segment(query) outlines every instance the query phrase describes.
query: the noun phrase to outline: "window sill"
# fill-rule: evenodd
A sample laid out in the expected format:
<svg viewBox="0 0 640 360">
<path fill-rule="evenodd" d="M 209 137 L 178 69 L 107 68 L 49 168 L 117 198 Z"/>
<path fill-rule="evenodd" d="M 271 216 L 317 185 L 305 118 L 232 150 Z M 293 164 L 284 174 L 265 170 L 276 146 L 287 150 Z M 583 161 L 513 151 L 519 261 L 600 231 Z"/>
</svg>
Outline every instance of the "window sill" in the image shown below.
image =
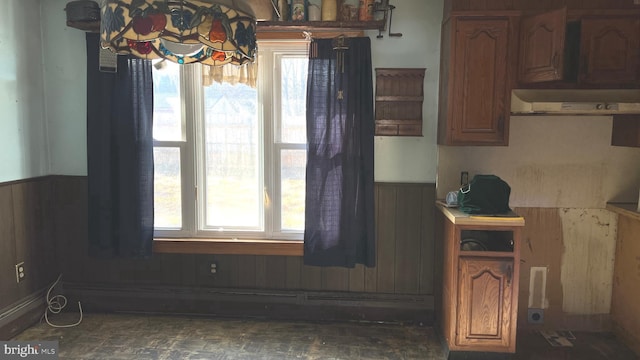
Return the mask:
<svg viewBox="0 0 640 360">
<path fill-rule="evenodd" d="M 237 240 L 215 239 L 179 238 L 154 238 L 153 251 L 155 253 L 190 254 L 219 254 L 242 255 L 269 255 L 292 256 L 303 256 L 303 241 L 299 240 Z"/>
</svg>

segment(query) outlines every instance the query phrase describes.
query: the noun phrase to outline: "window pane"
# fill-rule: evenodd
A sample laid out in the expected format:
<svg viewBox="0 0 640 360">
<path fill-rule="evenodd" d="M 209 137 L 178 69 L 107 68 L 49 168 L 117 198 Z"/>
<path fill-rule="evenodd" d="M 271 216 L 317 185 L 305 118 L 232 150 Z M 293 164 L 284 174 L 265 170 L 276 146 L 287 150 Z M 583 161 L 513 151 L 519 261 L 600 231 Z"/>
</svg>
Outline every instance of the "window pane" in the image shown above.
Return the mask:
<svg viewBox="0 0 640 360">
<path fill-rule="evenodd" d="M 281 213 L 281 226 L 282 230 L 296 230 L 303 231 L 305 222 L 304 210 L 305 206 L 305 182 L 306 150 L 283 150 L 281 153 Z"/>
<path fill-rule="evenodd" d="M 163 141 L 183 141 L 181 111 L 179 65 L 168 61 L 164 61 L 162 69 L 158 70 L 154 67 L 153 72 L 154 100 L 154 114 L 153 139 Z"/>
<path fill-rule="evenodd" d="M 307 65 L 308 61 L 306 57 L 283 57 L 281 60 L 281 92 L 282 96 L 281 103 L 281 141 L 285 143 L 306 143 L 306 97 L 307 75 Z"/>
<path fill-rule="evenodd" d="M 181 190 L 181 179 L 180 152 L 180 148 L 154 148 L 154 217 L 154 226 L 157 228 L 182 228 Z"/>
<path fill-rule="evenodd" d="M 205 88 L 205 131 L 204 138 L 206 189 L 206 227 L 258 229 L 262 224 L 263 189 L 259 166 L 261 145 L 257 114 L 257 90 L 242 84 L 235 85 L 215 83 Z"/>
</svg>

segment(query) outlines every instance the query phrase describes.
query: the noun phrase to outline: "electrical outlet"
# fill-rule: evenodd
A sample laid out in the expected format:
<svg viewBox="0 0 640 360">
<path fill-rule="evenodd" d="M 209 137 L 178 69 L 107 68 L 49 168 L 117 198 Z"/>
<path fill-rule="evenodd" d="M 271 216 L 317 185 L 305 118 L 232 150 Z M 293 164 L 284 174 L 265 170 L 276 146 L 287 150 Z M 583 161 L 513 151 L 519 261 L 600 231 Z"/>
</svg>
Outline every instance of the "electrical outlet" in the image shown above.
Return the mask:
<svg viewBox="0 0 640 360">
<path fill-rule="evenodd" d="M 544 322 L 544 310 L 542 309 L 529 308 L 528 311 L 528 323 L 533 324 L 543 324 Z"/>
<path fill-rule="evenodd" d="M 212 262 L 210 265 L 210 274 L 214 275 L 216 274 L 218 269 L 217 264 L 218 263 Z"/>
<path fill-rule="evenodd" d="M 15 265 L 16 277 L 16 282 L 19 283 L 25 280 L 25 275 L 26 277 L 25 271 L 24 262 L 21 262 Z"/>
</svg>

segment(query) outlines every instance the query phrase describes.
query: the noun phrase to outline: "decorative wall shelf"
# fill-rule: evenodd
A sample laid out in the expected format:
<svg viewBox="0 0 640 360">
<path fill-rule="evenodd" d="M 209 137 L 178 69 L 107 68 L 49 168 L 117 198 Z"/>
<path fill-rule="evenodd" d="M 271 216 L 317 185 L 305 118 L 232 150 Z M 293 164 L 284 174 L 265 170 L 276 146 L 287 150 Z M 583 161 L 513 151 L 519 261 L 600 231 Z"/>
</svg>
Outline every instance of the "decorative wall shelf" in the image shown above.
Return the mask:
<svg viewBox="0 0 640 360">
<path fill-rule="evenodd" d="M 375 135 L 382 136 L 422 136 L 422 129 L 423 85 L 426 68 L 376 68 L 375 125 Z"/>
</svg>

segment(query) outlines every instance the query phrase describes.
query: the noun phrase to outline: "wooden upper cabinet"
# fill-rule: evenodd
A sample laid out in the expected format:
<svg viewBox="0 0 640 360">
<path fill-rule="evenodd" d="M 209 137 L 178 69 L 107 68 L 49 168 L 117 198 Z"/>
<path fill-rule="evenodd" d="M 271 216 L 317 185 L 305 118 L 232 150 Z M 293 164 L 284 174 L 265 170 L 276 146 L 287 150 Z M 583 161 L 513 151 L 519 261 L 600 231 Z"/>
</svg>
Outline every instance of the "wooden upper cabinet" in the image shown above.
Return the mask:
<svg viewBox="0 0 640 360">
<path fill-rule="evenodd" d="M 640 115 L 628 115 L 614 115 L 613 118 L 611 145 L 615 146 L 632 147 L 640 147 Z"/>
<path fill-rule="evenodd" d="M 523 18 L 521 22 L 518 69 L 518 81 L 521 85 L 559 81 L 566 82 L 564 87 L 571 86 L 584 88 L 595 87 L 613 88 L 622 87 L 637 87 L 640 83 L 640 15 L 584 16 L 568 23 L 566 8 Z"/>
<path fill-rule="evenodd" d="M 458 297 L 459 301 L 458 316 L 458 331 L 456 344 L 460 346 L 474 346 L 475 350 L 483 348 L 514 348 L 511 343 L 512 335 L 512 301 L 517 299 L 518 294 L 513 292 L 514 271 L 513 266 L 513 259 L 474 258 L 460 257 L 459 262 L 459 282 Z"/>
<path fill-rule="evenodd" d="M 510 73 L 509 50 L 510 22 L 509 18 L 461 18 L 452 18 L 451 44 L 443 44 L 443 48 L 450 54 L 443 54 L 443 60 L 449 63 L 442 66 L 443 73 L 441 79 L 447 84 L 441 84 L 439 124 L 439 143 L 449 145 L 506 145 L 508 141 L 508 106 L 510 86 Z M 449 34 L 448 29 L 443 29 L 444 34 Z"/>
<path fill-rule="evenodd" d="M 531 83 L 562 80 L 564 75 L 564 61 L 565 33 L 567 12 L 565 8 L 550 12 L 523 18 L 520 25 L 520 37 L 518 79 L 520 83 Z"/>
<path fill-rule="evenodd" d="M 523 10 L 528 11 L 543 11 L 554 8 L 565 7 L 571 10 L 576 9 L 637 9 L 638 5 L 634 3 L 636 0 L 534 0 L 446 0 L 444 3 L 444 11 L 445 17 L 455 11 L 483 11 L 481 12 L 494 11 Z"/>
<path fill-rule="evenodd" d="M 640 80 L 640 21 L 637 16 L 632 17 L 584 18 L 581 22 L 581 59 L 579 81 L 583 83 L 598 84 L 637 84 Z"/>
</svg>

